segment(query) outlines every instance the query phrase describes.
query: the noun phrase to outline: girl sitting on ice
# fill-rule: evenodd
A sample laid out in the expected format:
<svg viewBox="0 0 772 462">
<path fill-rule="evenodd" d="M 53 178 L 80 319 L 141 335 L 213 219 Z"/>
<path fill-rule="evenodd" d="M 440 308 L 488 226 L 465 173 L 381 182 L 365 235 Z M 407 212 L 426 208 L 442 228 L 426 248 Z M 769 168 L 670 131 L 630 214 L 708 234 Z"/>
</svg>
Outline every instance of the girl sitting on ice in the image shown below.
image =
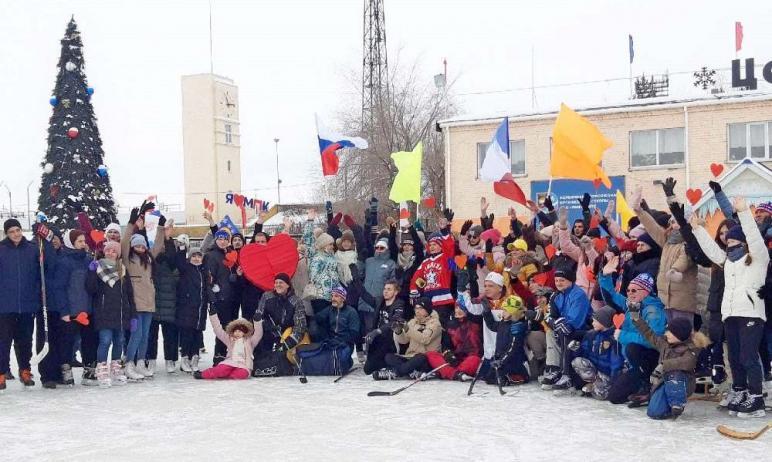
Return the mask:
<svg viewBox="0 0 772 462">
<path fill-rule="evenodd" d="M 193 374 L 196 379 L 248 379 L 253 367 L 253 351 L 263 335 L 255 335 L 256 324 L 242 318 L 237 319 L 228 323 L 224 331 L 220 322 L 215 308 L 210 307 L 209 318 L 215 334 L 218 339 L 226 345 L 227 349 L 226 358 L 217 365 L 200 372 L 196 371 Z"/>
</svg>

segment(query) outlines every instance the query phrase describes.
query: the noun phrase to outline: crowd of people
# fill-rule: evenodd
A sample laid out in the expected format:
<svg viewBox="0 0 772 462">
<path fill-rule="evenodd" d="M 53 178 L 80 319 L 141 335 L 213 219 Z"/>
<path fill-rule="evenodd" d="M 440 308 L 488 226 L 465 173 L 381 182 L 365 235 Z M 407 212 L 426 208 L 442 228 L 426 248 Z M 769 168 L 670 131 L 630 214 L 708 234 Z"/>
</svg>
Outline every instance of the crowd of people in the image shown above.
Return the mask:
<svg viewBox="0 0 772 462">
<path fill-rule="evenodd" d="M 647 408 L 648 416 L 657 419 L 679 417 L 697 386 L 707 393 L 728 383 L 720 403 L 732 416 L 755 417 L 765 416 L 764 381 L 769 381 L 772 340 L 770 253 L 772 246 L 772 203 L 763 203 L 751 210 L 742 196 L 730 201 L 715 181 L 710 184 L 726 218 L 710 236 L 701 217 L 686 210 L 675 194 L 676 181 L 669 177 L 663 184 L 668 211 L 650 209 L 637 187 L 629 201 L 637 215 L 624 224 L 614 222 L 612 202 L 605 211 L 591 210 L 589 193 L 579 199 L 583 217 L 569 224 L 567 207 L 554 208 L 549 196 L 542 204 L 528 203 L 532 218 L 522 221 L 511 208 L 507 235 L 496 229 L 486 198 L 482 198 L 480 224 L 468 220 L 452 233 L 453 210 L 444 209 L 434 231 L 425 230 L 419 221 L 404 228 L 391 218 L 380 224 L 377 199 L 367 204 L 362 225 L 327 204 L 326 220 L 310 209 L 297 246 L 297 268 L 274 276 L 273 287 L 259 287 L 245 273 L 240 254 L 246 245 L 264 246 L 277 237 L 264 233 L 259 219 L 250 238 L 217 224 L 206 212 L 212 230 L 196 250 L 162 215 L 153 236 L 148 236 L 144 218 L 155 206 L 150 202 L 132 210 L 126 227 L 110 223 L 97 243 L 87 216 L 79 214 L 79 229 L 57 231 L 38 222 L 32 240 L 26 240 L 16 219 L 4 222 L 6 237 L 0 244 L 0 390 L 12 376 L 9 366 L 12 344 L 19 368 L 18 379 L 26 386 L 33 386 L 33 331 L 40 379 L 45 389 L 74 385 L 73 367 L 83 367 L 81 384 L 105 387 L 146 380 L 156 374 L 160 331 L 166 373 L 181 371 L 199 379 L 244 379 L 255 377 L 323 375 L 343 376 L 353 370 L 355 357 L 364 373 L 379 381 L 392 379 L 476 381 L 507 388 L 538 380 L 543 389 Z M 216 333 L 212 366 L 202 370 L 200 360 L 207 324 Z M 285 233 L 294 223 L 285 218 Z M 83 364 L 74 360 L 78 350 Z"/>
</svg>

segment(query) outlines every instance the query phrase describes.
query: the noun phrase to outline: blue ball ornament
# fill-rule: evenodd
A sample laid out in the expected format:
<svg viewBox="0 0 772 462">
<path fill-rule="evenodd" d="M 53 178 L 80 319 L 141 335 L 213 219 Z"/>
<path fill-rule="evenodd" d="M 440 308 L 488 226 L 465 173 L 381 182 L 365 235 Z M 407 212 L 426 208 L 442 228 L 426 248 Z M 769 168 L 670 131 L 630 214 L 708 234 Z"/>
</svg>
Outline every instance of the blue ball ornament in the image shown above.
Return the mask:
<svg viewBox="0 0 772 462">
<path fill-rule="evenodd" d="M 107 167 L 105 165 L 101 164 L 97 167 L 97 174 L 101 177 L 106 177 L 108 173 Z"/>
<path fill-rule="evenodd" d="M 36 222 L 40 223 L 44 223 L 48 221 L 48 219 L 46 215 L 42 212 L 38 212 L 36 215 Z"/>
<path fill-rule="evenodd" d="M 50 98 L 49 102 L 51 106 L 56 106 L 58 103 L 58 98 L 54 96 Z"/>
<path fill-rule="evenodd" d="M 89 87 L 87 88 L 87 92 L 89 95 L 93 95 L 94 93 L 94 89 L 93 87 Z"/>
</svg>

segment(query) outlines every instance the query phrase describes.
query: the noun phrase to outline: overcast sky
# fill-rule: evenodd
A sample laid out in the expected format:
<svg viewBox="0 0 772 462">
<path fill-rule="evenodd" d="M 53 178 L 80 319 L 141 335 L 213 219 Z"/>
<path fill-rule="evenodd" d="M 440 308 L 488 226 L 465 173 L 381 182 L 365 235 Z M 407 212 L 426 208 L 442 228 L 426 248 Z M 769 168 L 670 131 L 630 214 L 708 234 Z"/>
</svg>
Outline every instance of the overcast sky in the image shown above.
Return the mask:
<svg viewBox="0 0 772 462">
<path fill-rule="evenodd" d="M 535 110 L 556 110 L 560 100 L 574 106 L 624 101 L 627 81 L 536 90 L 536 105 L 532 108 L 531 91 L 475 94 L 531 86 L 533 48 L 535 85 L 541 85 L 628 77 L 628 32 L 635 38 L 634 74 L 691 71 L 705 65 L 717 68 L 728 67 L 734 56 L 734 20 L 743 21 L 745 38 L 741 56 L 756 58 L 762 64 L 772 59 L 772 1 L 645 1 L 385 0 L 389 56 L 411 64 L 417 60 L 428 81 L 442 70 L 442 58 L 448 59 L 449 80 L 455 80 L 463 113 L 525 112 Z M 87 76 L 95 91 L 93 100 L 116 198 L 124 208 L 155 192 L 163 202 L 181 203 L 183 182 L 180 75 L 209 71 L 209 9 L 207 0 L 45 1 L 0 0 L 0 86 L 3 104 L 0 116 L 1 179 L 11 186 L 15 210 L 26 205 L 26 185 L 33 180 L 32 201 L 35 205 L 51 109 L 48 103 L 54 85 L 61 38 L 73 13 L 82 32 Z M 310 199 L 309 190 L 320 177 L 308 173 L 312 165 L 320 165 L 312 113 L 316 112 L 334 128 L 336 114 L 361 105 L 348 77 L 361 74 L 363 0 L 214 0 L 214 72 L 233 78 L 240 89 L 243 191 L 266 200 L 275 201 L 274 137 L 279 137 L 284 202 Z M 0 206 L 8 206 L 7 192 L 0 188 Z"/>
</svg>

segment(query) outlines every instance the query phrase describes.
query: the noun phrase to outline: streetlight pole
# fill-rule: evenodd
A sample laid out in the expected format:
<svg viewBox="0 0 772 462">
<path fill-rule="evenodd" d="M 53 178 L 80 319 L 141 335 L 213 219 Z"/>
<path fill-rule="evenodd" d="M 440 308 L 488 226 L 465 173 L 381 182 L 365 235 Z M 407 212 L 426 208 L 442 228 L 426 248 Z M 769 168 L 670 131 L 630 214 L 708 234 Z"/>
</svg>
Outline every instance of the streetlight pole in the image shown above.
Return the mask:
<svg viewBox="0 0 772 462">
<path fill-rule="evenodd" d="M 28 227 L 31 231 L 31 211 L 30 192 L 30 188 L 35 180 L 33 180 L 28 183 L 27 190 L 27 209 Z"/>
<path fill-rule="evenodd" d="M 276 163 L 277 177 L 277 204 L 281 204 L 280 189 L 281 182 L 279 170 L 279 163 L 278 144 L 280 140 L 279 138 L 274 138 L 275 146 Z"/>
<path fill-rule="evenodd" d="M 4 186 L 8 193 L 9 197 L 9 217 L 13 217 L 12 198 L 12 194 L 10 189 L 7 183 L 3 181 L 2 184 Z"/>
</svg>

